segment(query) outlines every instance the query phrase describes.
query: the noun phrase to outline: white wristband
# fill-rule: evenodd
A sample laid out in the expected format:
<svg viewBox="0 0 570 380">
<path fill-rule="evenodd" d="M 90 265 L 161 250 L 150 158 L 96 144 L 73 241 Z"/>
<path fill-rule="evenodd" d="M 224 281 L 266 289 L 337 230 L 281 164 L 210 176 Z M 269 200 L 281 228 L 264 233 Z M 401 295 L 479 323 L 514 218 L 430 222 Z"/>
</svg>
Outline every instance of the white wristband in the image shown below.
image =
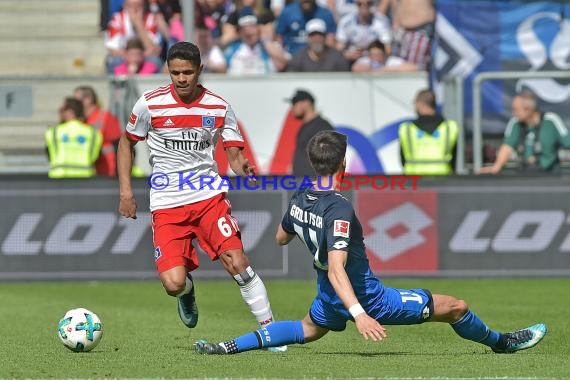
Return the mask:
<svg viewBox="0 0 570 380">
<path fill-rule="evenodd" d="M 351 317 L 355 318 L 359 315 L 365 313 L 365 311 L 359 303 L 358 303 L 351 306 L 348 311 L 353 316 Z"/>
</svg>

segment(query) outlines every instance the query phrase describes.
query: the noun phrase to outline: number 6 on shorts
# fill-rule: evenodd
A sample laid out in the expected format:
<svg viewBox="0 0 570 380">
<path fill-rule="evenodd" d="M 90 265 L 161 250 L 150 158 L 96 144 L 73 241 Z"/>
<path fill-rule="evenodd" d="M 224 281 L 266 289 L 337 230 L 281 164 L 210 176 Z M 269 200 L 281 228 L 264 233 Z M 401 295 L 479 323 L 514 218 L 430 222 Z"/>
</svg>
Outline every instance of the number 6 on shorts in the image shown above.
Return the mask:
<svg viewBox="0 0 570 380">
<path fill-rule="evenodd" d="M 237 233 L 239 230 L 239 228 L 234 218 L 230 215 L 226 215 L 219 218 L 217 222 L 218 227 L 220 231 L 224 237 L 230 237 L 232 234 L 232 230 L 230 226 L 230 224 Z"/>
</svg>

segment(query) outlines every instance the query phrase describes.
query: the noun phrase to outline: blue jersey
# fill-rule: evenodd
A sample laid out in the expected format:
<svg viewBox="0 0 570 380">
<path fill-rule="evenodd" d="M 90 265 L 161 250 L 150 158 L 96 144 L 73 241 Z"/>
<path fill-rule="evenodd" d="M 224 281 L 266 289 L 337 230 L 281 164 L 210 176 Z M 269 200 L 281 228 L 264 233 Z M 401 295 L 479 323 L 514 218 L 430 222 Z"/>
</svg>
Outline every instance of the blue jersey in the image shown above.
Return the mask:
<svg viewBox="0 0 570 380">
<path fill-rule="evenodd" d="M 296 192 L 290 201 L 282 222 L 282 227 L 286 232 L 297 235 L 305 244 L 312 255 L 313 263 L 318 275 L 317 284 L 318 293 L 317 297 L 327 303 L 338 306 L 343 305 L 328 278 L 328 256 L 330 251 L 344 251 L 348 253 L 345 269 L 358 301 L 365 307 L 373 304 L 381 298 L 384 288 L 382 284 L 372 273 L 365 251 L 362 227 L 350 202 L 339 193 L 335 191 L 317 191 L 305 188 Z"/>
</svg>

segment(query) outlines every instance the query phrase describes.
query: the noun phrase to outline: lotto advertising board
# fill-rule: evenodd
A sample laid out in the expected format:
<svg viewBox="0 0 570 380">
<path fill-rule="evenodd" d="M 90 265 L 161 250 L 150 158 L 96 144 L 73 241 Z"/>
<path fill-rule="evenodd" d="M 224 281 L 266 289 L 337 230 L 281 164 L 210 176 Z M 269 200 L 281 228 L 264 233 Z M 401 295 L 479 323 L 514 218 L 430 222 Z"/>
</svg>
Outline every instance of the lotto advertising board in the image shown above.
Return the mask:
<svg viewBox="0 0 570 380">
<path fill-rule="evenodd" d="M 148 185 L 145 181 L 135 182 L 134 189 L 138 210 L 136 220 L 123 218 L 117 213 L 118 203 L 116 182 L 103 180 L 85 181 L 47 180 L 19 181 L 3 181 L 0 190 L 0 203 L 2 207 L 2 217 L 0 221 L 0 279 L 23 280 L 30 279 L 151 278 L 155 276 L 154 251 L 148 206 Z M 255 192 L 237 191 L 231 193 L 232 213 L 239 221 L 245 249 L 256 264 L 257 270 L 268 275 L 283 276 L 287 274 L 287 249 L 275 246 L 274 241 L 275 224 L 281 220 L 283 203 L 286 197 L 286 192 L 274 191 Z M 200 270 L 197 276 L 226 277 L 226 273 L 221 264 L 211 262 L 208 256 L 200 252 Z"/>
<path fill-rule="evenodd" d="M 459 178 L 447 180 L 418 180 L 418 185 L 401 189 L 364 187 L 342 191 L 354 206 L 362 226 L 369 259 L 373 272 L 380 276 L 469 276 L 570 275 L 570 208 L 566 199 L 570 180 L 505 180 Z M 154 253 L 148 208 L 148 182 L 135 180 L 134 189 L 138 205 L 138 220 L 119 217 L 116 182 L 104 180 L 73 181 L 26 180 L 17 179 L 0 181 L 0 203 L 2 207 L 0 222 L 0 280 L 81 279 L 136 279 L 155 278 Z M 246 251 L 256 270 L 269 278 L 313 278 L 312 256 L 297 238 L 287 247 L 278 247 L 274 240 L 276 228 L 287 206 L 292 189 L 231 190 L 232 213 L 238 221 Z M 220 263 L 211 262 L 205 254 L 199 253 L 201 265 L 195 276 L 210 278 L 228 278 Z"/>
<path fill-rule="evenodd" d="M 538 182 L 533 178 L 514 180 L 470 179 L 466 178 L 459 180 L 419 182 L 418 190 L 394 191 L 382 191 L 362 190 L 353 195 L 356 211 L 363 226 L 369 259 L 374 272 L 380 275 L 391 274 L 413 274 L 455 276 L 475 275 L 479 276 L 570 275 L 570 207 L 567 200 L 569 180 L 545 179 Z"/>
<path fill-rule="evenodd" d="M 438 195 L 436 191 L 430 190 L 386 191 L 362 190 L 355 194 L 354 199 L 356 212 L 362 225 L 367 249 L 367 254 L 372 268 L 375 273 L 408 273 L 412 272 L 435 273 L 439 269 L 438 246 Z"/>
<path fill-rule="evenodd" d="M 519 274 L 570 274 L 570 207 L 568 201 L 568 185 L 564 186 L 524 187 L 511 186 L 492 191 L 483 187 L 462 188 L 440 194 L 439 200 L 440 204 L 439 208 L 440 265 L 440 270 L 481 271 L 498 274 L 504 273 Z"/>
</svg>

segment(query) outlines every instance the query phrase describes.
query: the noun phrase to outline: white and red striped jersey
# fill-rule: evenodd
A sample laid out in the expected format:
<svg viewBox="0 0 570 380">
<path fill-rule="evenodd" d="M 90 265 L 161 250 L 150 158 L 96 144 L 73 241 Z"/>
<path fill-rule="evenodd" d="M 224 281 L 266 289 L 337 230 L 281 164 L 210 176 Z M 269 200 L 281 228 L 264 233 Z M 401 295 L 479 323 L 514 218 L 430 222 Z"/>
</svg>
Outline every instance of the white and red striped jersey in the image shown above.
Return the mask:
<svg viewBox="0 0 570 380">
<path fill-rule="evenodd" d="M 180 101 L 172 84 L 144 93 L 138 100 L 133 109 L 126 127 L 126 134 L 129 139 L 138 141 L 146 139 L 150 150 L 150 163 L 153 172 L 150 180 L 156 180 L 156 186 L 151 185 L 150 196 L 150 207 L 151 211 L 197 202 L 227 191 L 229 187 L 223 185 L 214 156 L 214 150 L 217 140 L 221 137 L 224 148 L 231 147 L 244 147 L 244 141 L 239 130 L 236 117 L 232 108 L 224 99 L 199 85 L 201 92 L 197 99 L 189 105 Z"/>
</svg>

